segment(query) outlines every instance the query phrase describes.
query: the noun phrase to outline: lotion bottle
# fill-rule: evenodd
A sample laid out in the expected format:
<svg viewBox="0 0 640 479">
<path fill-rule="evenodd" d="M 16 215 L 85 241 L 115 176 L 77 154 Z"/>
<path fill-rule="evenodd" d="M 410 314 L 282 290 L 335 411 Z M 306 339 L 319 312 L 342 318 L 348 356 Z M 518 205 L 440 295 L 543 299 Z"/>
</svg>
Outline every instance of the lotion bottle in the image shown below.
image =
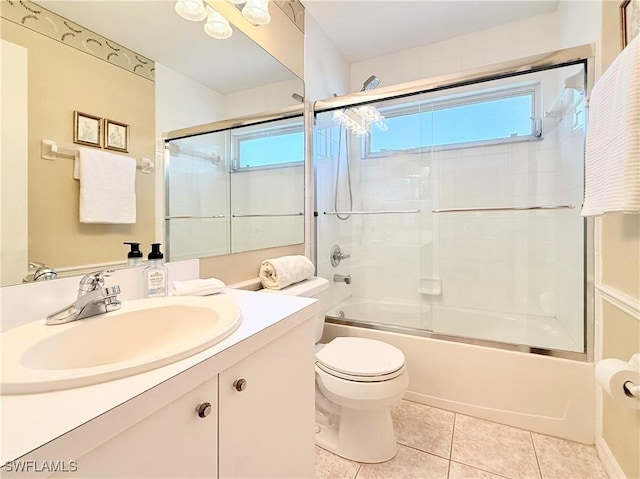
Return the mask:
<svg viewBox="0 0 640 479">
<path fill-rule="evenodd" d="M 168 270 L 163 260 L 163 255 L 160 249 L 161 243 L 151 243 L 152 250 L 148 255 L 148 265 L 144 270 L 144 283 L 145 297 L 160 297 L 167 296 L 168 290 Z"/>
</svg>

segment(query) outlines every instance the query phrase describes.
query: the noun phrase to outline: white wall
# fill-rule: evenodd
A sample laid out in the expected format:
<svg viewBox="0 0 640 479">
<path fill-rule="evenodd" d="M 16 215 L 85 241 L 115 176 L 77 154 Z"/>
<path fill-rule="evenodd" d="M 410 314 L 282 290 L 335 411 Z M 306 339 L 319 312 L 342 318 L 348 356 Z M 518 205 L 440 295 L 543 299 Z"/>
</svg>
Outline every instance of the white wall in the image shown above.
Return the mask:
<svg viewBox="0 0 640 479">
<path fill-rule="evenodd" d="M 2 85 L 1 115 L 2 129 L 0 175 L 2 182 L 0 186 L 0 200 L 2 219 L 0 246 L 0 285 L 19 284 L 27 272 L 28 255 L 27 250 L 28 241 L 27 208 L 27 136 L 28 97 L 27 84 L 28 78 L 27 49 L 2 39 L 1 44 L 2 76 L 0 81 Z"/>
<path fill-rule="evenodd" d="M 324 199 L 332 198 L 338 154 L 338 129 L 329 121 L 320 129 L 313 128 L 313 116 L 309 114 L 306 170 L 305 205 L 306 228 L 305 232 L 307 253 L 310 257 L 313 248 L 317 249 L 317 273 L 329 279 L 332 285 L 329 306 L 336 304 L 349 295 L 349 290 L 344 283 L 336 284 L 331 281 L 334 273 L 346 274 L 350 273 L 350 261 L 346 260 L 336 269 L 329 265 L 329 256 L 331 247 L 335 242 L 345 246 L 345 252 L 349 252 L 352 236 L 350 228 L 345 228 L 337 218 L 323 215 L 323 211 L 333 210 L 333 205 Z M 311 15 L 307 13 L 306 18 L 305 47 L 305 83 L 306 99 L 309 105 L 318 100 L 329 98 L 334 94 L 341 95 L 349 93 L 350 64 L 340 52 Z M 319 187 L 317 209 L 320 215 L 314 219 L 315 199 L 314 177 Z M 345 170 L 341 175 L 342 186 L 346 185 Z M 318 230 L 318 245 L 315 244 L 315 226 Z M 343 143 L 343 160 L 346 151 Z"/>
<path fill-rule="evenodd" d="M 305 89 L 307 101 L 312 102 L 331 97 L 335 93 L 340 96 L 349 92 L 350 74 L 350 64 L 340 52 L 332 41 L 325 33 L 315 19 L 307 11 L 305 27 Z"/>
<path fill-rule="evenodd" d="M 356 63 L 351 66 L 351 90 L 357 92 L 365 79 L 374 74 L 380 78 L 382 87 L 475 68 L 501 62 L 575 46 L 598 42 L 599 36 L 601 10 L 599 1 L 564 1 L 560 2 L 557 12 L 538 16 L 432 44 Z"/>
</svg>

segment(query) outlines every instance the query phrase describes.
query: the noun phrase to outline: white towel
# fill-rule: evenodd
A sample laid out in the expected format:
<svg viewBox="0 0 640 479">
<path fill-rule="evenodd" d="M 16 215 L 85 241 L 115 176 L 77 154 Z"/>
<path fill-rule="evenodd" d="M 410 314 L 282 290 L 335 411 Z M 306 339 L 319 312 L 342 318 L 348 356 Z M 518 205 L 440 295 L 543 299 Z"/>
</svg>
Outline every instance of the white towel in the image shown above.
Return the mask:
<svg viewBox="0 0 640 479">
<path fill-rule="evenodd" d="M 226 286 L 224 282 L 215 278 L 210 278 L 206 279 L 199 279 L 184 281 L 173 281 L 173 296 L 202 296 L 209 295 L 221 292 Z"/>
<path fill-rule="evenodd" d="M 89 148 L 78 148 L 79 154 L 80 203 L 79 208 L 80 222 L 87 223 L 131 224 L 136 222 L 136 199 L 135 188 L 136 160 L 129 157 Z"/>
<path fill-rule="evenodd" d="M 640 35 L 638 35 L 618 56 L 595 85 L 590 96 L 589 107 L 589 120 L 586 143 L 585 197 L 582 212 L 582 216 L 592 216 L 610 212 L 640 212 Z"/>
<path fill-rule="evenodd" d="M 314 275 L 315 268 L 312 262 L 306 257 L 302 255 L 294 255 L 290 256 L 285 256 L 273 259 L 264 260 L 261 264 L 259 275 L 262 284 L 265 288 L 278 290 L 290 285 L 304 280 Z"/>
</svg>

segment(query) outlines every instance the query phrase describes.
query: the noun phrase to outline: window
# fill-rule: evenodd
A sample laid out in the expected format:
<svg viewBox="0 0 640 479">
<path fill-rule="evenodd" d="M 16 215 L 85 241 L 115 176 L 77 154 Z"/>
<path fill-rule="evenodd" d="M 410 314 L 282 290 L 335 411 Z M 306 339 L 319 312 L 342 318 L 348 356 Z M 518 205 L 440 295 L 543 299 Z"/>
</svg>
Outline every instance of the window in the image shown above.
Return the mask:
<svg viewBox="0 0 640 479">
<path fill-rule="evenodd" d="M 235 155 L 232 167 L 232 171 L 260 168 L 269 168 L 303 163 L 305 150 L 303 125 L 299 122 L 294 125 L 281 126 L 257 129 L 254 126 L 250 132 L 238 133 L 233 135 Z"/>
<path fill-rule="evenodd" d="M 471 146 L 540 137 L 540 132 L 535 121 L 536 101 L 535 85 L 530 85 L 526 88 L 521 87 L 469 94 L 462 96 L 431 100 L 410 106 L 396 106 L 379 109 L 385 117 L 386 130 L 372 128 L 365 145 L 367 156 L 378 156 L 390 151 L 402 150 L 407 151 L 429 148 L 441 149 Z"/>
</svg>

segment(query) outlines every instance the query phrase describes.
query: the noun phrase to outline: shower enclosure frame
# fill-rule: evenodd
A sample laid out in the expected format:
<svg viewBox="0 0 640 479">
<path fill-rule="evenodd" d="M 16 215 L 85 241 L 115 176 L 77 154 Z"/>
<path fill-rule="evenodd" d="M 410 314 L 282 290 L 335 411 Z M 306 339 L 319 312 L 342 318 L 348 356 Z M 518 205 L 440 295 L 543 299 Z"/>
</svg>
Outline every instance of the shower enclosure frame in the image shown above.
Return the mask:
<svg viewBox="0 0 640 479">
<path fill-rule="evenodd" d="M 427 79 L 340 96 L 314 102 L 312 112 L 314 120 L 317 113 L 332 111 L 378 101 L 402 98 L 451 88 L 473 84 L 571 65 L 583 64 L 585 71 L 585 106 L 586 114 L 584 135 L 588 126 L 588 98 L 595 81 L 595 45 L 588 44 L 486 66 L 458 73 L 432 77 Z M 431 331 L 384 324 L 374 324 L 329 316 L 325 320 L 329 323 L 410 335 L 494 348 L 586 362 L 592 362 L 594 358 L 595 300 L 594 289 L 594 219 L 587 216 L 584 220 L 583 236 L 584 252 L 584 281 L 583 352 L 568 351 L 443 334 Z M 314 240 L 312 252 L 315 264 L 318 264 L 317 196 L 314 194 L 313 234 Z M 314 121 L 310 126 L 309 136 L 312 137 Z M 317 178 L 314 174 L 314 191 L 318 190 L 316 182 Z"/>
</svg>

